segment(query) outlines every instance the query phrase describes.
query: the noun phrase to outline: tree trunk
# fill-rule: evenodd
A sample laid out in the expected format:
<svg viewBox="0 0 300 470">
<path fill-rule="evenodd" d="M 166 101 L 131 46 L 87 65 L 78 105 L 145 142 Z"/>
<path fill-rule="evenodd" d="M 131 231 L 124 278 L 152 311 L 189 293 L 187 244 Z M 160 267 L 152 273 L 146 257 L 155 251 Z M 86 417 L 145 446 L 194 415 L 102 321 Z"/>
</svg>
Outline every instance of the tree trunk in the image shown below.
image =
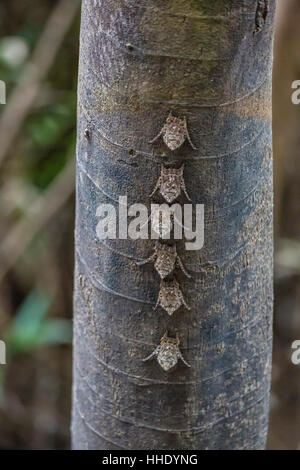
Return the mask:
<svg viewBox="0 0 300 470">
<path fill-rule="evenodd" d="M 271 85 L 274 1 L 259 0 L 146 0 L 83 0 L 82 12 L 78 119 L 77 198 L 74 344 L 74 371 L 72 436 L 74 449 L 193 449 L 264 449 L 267 430 L 271 359 L 272 323 L 272 261 L 273 255 L 272 208 Z M 148 197 L 155 185 L 163 162 L 185 162 L 184 179 L 192 201 L 205 207 L 205 245 L 200 251 L 186 251 L 183 241 L 178 243 L 177 250 L 193 279 L 188 279 L 178 273 L 181 289 L 191 310 L 181 308 L 170 317 L 162 308 L 153 311 L 159 289 L 159 277 L 151 265 L 137 266 L 135 261 L 148 257 L 153 251 L 154 240 L 99 240 L 95 234 L 99 219 L 95 213 L 99 204 L 117 204 L 119 195 L 128 196 L 128 205 L 135 203 L 151 204 Z M 193 150 L 187 141 L 174 153 L 159 138 L 154 147 L 148 143 L 159 131 L 170 111 L 176 116 L 186 116 L 189 132 L 197 150 Z M 171 337 L 179 334 L 181 351 L 190 368 L 181 362 L 166 374 L 155 361 L 141 362 L 155 349 L 166 329 Z"/>
</svg>

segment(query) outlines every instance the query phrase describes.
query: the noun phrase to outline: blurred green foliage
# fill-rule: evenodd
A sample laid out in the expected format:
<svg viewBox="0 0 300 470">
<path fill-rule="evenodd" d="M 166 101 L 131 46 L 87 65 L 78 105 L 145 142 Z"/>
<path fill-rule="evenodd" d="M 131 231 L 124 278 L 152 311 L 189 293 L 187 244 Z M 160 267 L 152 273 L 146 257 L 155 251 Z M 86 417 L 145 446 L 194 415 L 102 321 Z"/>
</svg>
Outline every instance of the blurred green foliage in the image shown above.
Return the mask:
<svg viewBox="0 0 300 470">
<path fill-rule="evenodd" d="M 40 415 L 41 400 L 50 416 L 56 417 L 57 427 L 54 438 L 56 447 L 66 448 L 68 443 L 71 384 L 72 288 L 74 211 L 74 200 L 70 199 L 50 221 L 46 228 L 38 234 L 0 285 L 0 339 L 5 340 L 7 349 L 7 364 L 0 367 L 0 446 L 16 447 L 21 440 L 23 449 L 33 446 L 34 434 L 30 422 L 21 421 L 16 428 L 15 421 L 19 415 L 13 416 L 14 407 L 10 409 L 8 403 L 16 400 L 30 410 L 30 416 Z M 50 184 L 62 173 L 70 158 L 75 158 L 76 126 L 76 99 L 79 31 L 79 10 L 78 16 L 65 38 L 46 77 L 40 84 L 38 95 L 2 166 L 0 182 L 3 189 L 1 195 L 8 204 L 0 206 L 0 236 L 5 237 L 30 209 L 31 202 L 43 194 Z M 2 0 L 0 6 L 0 80 L 6 81 L 7 103 L 25 68 L 58 1 L 54 0 L 29 0 L 22 2 L 15 0 Z M 46 425 L 44 430 L 38 429 L 35 444 L 39 447 L 51 447 L 49 440 L 50 431 Z M 45 397 L 45 390 L 39 388 L 39 381 L 49 384 L 59 397 L 59 403 L 55 404 L 51 395 Z M 0 106 L 0 113 L 6 108 Z"/>
<path fill-rule="evenodd" d="M 10 325 L 7 329 L 3 338 L 5 340 L 7 356 L 6 360 L 8 364 L 11 364 L 14 356 L 31 353 L 38 348 L 51 345 L 66 344 L 70 343 L 72 338 L 72 331 L 71 322 L 65 319 L 47 318 L 50 309 L 52 297 L 50 293 L 34 289 L 28 296 L 21 305 Z M 6 368 L 0 368 L 0 399 L 3 398 L 3 390 Z"/>
</svg>

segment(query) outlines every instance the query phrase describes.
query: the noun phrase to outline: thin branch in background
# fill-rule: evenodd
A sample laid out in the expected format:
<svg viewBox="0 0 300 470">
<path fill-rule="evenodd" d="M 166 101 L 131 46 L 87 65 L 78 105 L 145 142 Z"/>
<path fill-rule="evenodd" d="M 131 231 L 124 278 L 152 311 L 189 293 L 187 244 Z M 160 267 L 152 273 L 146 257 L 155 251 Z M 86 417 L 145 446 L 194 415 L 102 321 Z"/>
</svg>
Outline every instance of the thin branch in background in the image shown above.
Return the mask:
<svg viewBox="0 0 300 470">
<path fill-rule="evenodd" d="M 35 236 L 45 227 L 48 222 L 64 205 L 70 196 L 74 192 L 75 158 L 70 158 L 66 166 L 49 187 L 44 191 L 42 195 L 37 197 L 23 217 L 11 230 L 7 235 L 1 244 L 0 255 L 1 262 L 0 275 L 0 281 L 14 265 L 17 260 L 21 256 Z"/>
<path fill-rule="evenodd" d="M 68 30 L 72 24 L 79 7 L 80 0 L 61 0 L 54 9 L 36 46 L 31 59 L 26 65 L 18 83 L 12 93 L 0 117 L 0 164 L 1 164 L 11 146 L 30 110 L 39 91 L 40 84 L 48 72 L 52 64 Z"/>
</svg>

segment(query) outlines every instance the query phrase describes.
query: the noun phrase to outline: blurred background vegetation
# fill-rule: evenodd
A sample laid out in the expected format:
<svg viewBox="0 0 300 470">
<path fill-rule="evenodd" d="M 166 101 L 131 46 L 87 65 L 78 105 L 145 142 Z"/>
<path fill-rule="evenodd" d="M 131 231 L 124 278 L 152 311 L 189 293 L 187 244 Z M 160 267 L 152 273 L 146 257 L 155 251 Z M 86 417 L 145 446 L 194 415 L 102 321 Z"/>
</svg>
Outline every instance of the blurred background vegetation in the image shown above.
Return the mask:
<svg viewBox="0 0 300 470">
<path fill-rule="evenodd" d="M 2 0 L 0 7 L 0 78 L 7 84 L 7 105 L 0 105 L 0 337 L 7 345 L 7 365 L 0 367 L 0 449 L 63 449 L 69 447 L 69 428 L 71 393 L 71 339 L 74 209 L 74 169 L 76 130 L 76 96 L 80 17 L 79 0 L 27 0 L 22 2 L 15 0 Z M 300 107 L 291 104 L 291 82 L 300 78 L 300 0 L 279 0 L 275 49 L 274 90 L 275 225 L 275 330 L 273 380 L 269 442 L 269 449 L 300 449 L 300 367 L 291 363 L 291 343 L 300 337 L 300 216 L 300 167 L 299 163 L 300 135 Z"/>
</svg>

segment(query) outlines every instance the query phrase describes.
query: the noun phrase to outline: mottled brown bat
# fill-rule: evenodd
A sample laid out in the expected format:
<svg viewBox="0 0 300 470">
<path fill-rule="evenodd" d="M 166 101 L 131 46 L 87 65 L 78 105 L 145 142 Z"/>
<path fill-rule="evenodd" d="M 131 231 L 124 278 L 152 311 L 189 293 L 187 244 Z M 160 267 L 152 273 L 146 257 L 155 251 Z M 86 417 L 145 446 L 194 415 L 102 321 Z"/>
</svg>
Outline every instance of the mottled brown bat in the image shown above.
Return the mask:
<svg viewBox="0 0 300 470">
<path fill-rule="evenodd" d="M 186 117 L 182 118 L 179 118 L 172 115 L 172 111 L 167 118 L 165 123 L 160 131 L 149 143 L 154 143 L 161 135 L 164 142 L 170 150 L 174 151 L 180 147 L 184 142 L 186 138 L 187 138 L 192 148 L 196 151 L 196 148 L 192 142 L 188 131 Z"/>
<path fill-rule="evenodd" d="M 144 362 L 148 361 L 154 357 L 156 357 L 158 363 L 164 371 L 168 371 L 176 365 L 180 358 L 187 367 L 191 367 L 184 359 L 180 350 L 179 347 L 180 342 L 178 332 L 175 338 L 168 337 L 168 333 L 166 331 L 160 341 L 160 345 L 147 357 L 142 361 Z"/>
<path fill-rule="evenodd" d="M 184 298 L 179 285 L 175 277 L 171 280 L 161 280 L 160 286 L 160 290 L 158 296 L 157 302 L 154 308 L 155 311 L 159 305 L 170 315 L 171 315 L 183 305 L 189 310 L 191 309 L 187 304 Z"/>
<path fill-rule="evenodd" d="M 158 189 L 163 197 L 167 203 L 171 203 L 180 196 L 182 190 L 183 191 L 188 200 L 191 201 L 186 189 L 185 182 L 183 177 L 184 165 L 179 168 L 167 168 L 162 165 L 161 169 L 161 173 L 159 177 L 155 187 L 153 191 L 148 197 L 152 197 Z"/>
<path fill-rule="evenodd" d="M 151 220 L 151 225 L 154 232 L 161 238 L 168 238 L 167 235 L 170 236 L 171 231 L 173 227 L 174 215 L 172 212 L 168 218 L 169 212 L 165 214 L 165 211 L 161 210 L 159 211 L 155 211 L 148 220 Z"/>
<path fill-rule="evenodd" d="M 157 242 L 154 249 L 154 253 L 148 258 L 142 261 L 136 262 L 137 265 L 141 266 L 150 262 L 154 262 L 154 266 L 159 275 L 161 279 L 163 279 L 173 272 L 176 267 L 181 269 L 184 274 L 189 278 L 191 277 L 186 270 L 183 264 L 179 255 L 177 254 L 176 245 L 169 245 Z"/>
</svg>

